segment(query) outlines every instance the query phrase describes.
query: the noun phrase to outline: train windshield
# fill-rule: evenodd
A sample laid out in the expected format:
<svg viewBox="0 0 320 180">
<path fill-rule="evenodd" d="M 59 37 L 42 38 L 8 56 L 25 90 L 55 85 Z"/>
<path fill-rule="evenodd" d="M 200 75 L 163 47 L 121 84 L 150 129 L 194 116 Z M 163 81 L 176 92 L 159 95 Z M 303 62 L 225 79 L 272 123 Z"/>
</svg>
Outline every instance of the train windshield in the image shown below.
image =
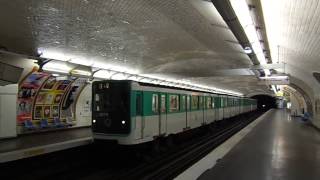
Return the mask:
<svg viewBox="0 0 320 180">
<path fill-rule="evenodd" d="M 92 126 L 93 132 L 99 133 L 110 134 L 126 134 L 130 132 L 130 89 L 131 81 L 121 81 L 109 80 L 107 81 L 97 81 L 93 83 L 92 88 Z"/>
</svg>

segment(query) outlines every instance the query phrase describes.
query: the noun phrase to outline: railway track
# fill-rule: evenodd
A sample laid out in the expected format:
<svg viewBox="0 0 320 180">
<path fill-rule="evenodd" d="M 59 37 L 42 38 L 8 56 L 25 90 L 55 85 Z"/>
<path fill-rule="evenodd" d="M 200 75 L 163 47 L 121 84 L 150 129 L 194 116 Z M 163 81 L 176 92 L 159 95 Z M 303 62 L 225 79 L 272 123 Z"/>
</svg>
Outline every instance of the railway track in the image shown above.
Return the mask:
<svg viewBox="0 0 320 180">
<path fill-rule="evenodd" d="M 212 132 L 206 131 L 200 131 L 193 138 L 181 143 L 181 139 L 173 148 L 168 148 L 164 151 L 156 154 L 147 150 L 141 151 L 140 156 L 136 156 L 135 151 L 112 144 L 94 144 L 76 148 L 28 159 L 21 160 L 0 165 L 1 170 L 0 179 L 31 179 L 35 180 L 42 179 L 91 179 L 89 180 L 101 179 L 105 180 L 110 179 L 171 179 L 183 171 L 191 165 L 203 157 L 224 141 L 261 115 L 262 112 L 258 111 L 244 114 L 231 118 L 218 126 L 210 127 Z"/>
<path fill-rule="evenodd" d="M 169 155 L 165 158 L 157 159 L 155 161 L 141 165 L 124 174 L 122 172 L 121 176 L 115 177 L 113 179 L 121 180 L 130 178 L 131 179 L 143 179 L 147 180 L 152 179 L 172 179 L 213 150 L 215 148 L 247 125 L 258 117 L 259 115 L 256 114 L 253 119 L 248 119 L 244 121 L 237 121 L 218 131 L 205 137 L 189 146 L 186 147 L 175 153 Z"/>
</svg>

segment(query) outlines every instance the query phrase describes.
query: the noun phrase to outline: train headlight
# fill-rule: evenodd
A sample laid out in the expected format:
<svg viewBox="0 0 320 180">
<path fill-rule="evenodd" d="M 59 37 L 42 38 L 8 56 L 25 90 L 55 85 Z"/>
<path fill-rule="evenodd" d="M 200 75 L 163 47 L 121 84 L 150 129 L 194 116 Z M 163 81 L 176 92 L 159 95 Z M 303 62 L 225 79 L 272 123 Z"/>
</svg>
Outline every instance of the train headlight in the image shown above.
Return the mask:
<svg viewBox="0 0 320 180">
<path fill-rule="evenodd" d="M 124 125 L 126 123 L 123 119 L 121 123 Z"/>
<path fill-rule="evenodd" d="M 94 120 L 91 122 L 96 123 L 96 120 Z"/>
</svg>

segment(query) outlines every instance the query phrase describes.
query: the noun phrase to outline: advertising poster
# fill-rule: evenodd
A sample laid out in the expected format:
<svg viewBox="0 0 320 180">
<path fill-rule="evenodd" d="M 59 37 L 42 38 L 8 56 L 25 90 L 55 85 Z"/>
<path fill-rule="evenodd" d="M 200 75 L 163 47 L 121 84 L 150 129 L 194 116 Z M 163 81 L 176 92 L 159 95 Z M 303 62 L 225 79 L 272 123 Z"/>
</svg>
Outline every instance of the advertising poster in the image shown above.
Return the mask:
<svg viewBox="0 0 320 180">
<path fill-rule="evenodd" d="M 22 126 L 26 119 L 34 121 L 34 126 L 39 126 L 39 121 L 37 120 L 46 119 L 50 123 L 52 123 L 54 118 L 60 118 L 61 122 L 65 121 L 67 117 L 73 117 L 74 108 L 73 110 L 74 102 L 79 94 L 86 83 L 86 79 L 81 79 L 59 80 L 55 77 L 50 74 L 41 72 L 33 72 L 27 76 L 19 86 L 19 91 L 17 103 L 18 107 L 17 117 L 18 125 Z M 24 133 L 23 128 L 20 133 Z M 39 130 L 37 127 L 35 131 Z"/>
<path fill-rule="evenodd" d="M 59 81 L 59 85 L 58 83 L 56 90 L 63 91 L 65 91 L 67 87 L 68 87 L 71 82 L 72 81 L 67 80 L 66 80 Z"/>
<path fill-rule="evenodd" d="M 36 119 L 40 119 L 43 118 L 43 106 L 35 106 L 35 110 L 34 115 Z"/>
<path fill-rule="evenodd" d="M 52 106 L 52 118 L 56 118 L 59 117 L 59 106 Z"/>
<path fill-rule="evenodd" d="M 21 83 L 19 87 L 17 103 L 18 108 L 17 111 L 17 124 L 20 125 L 27 119 L 32 120 L 32 115 L 34 107 L 33 106 L 35 99 L 35 97 L 41 86 L 47 79 L 50 75 L 46 73 L 40 72 L 33 72 L 27 76 Z M 43 96 L 45 95 L 41 95 L 42 97 L 39 97 L 39 101 L 42 101 L 44 97 Z"/>
<path fill-rule="evenodd" d="M 36 98 L 36 105 L 38 106 L 42 106 L 43 115 L 41 117 L 34 114 L 34 119 L 44 118 L 48 120 L 48 122 L 52 122 L 54 117 L 55 118 L 64 118 L 61 115 L 60 111 L 62 104 L 63 99 L 68 92 L 69 87 L 72 81 L 68 80 L 57 80 L 55 76 L 50 76 L 44 83 L 44 84 L 40 90 Z"/>
<path fill-rule="evenodd" d="M 47 93 L 41 92 L 38 94 L 36 101 L 36 104 L 44 104 L 46 99 Z"/>
<path fill-rule="evenodd" d="M 45 104 L 52 104 L 53 99 L 54 95 L 54 93 L 50 93 L 52 92 L 48 93 L 47 92 L 45 100 Z"/>
<path fill-rule="evenodd" d="M 43 116 L 45 118 L 50 118 L 51 116 L 51 106 L 44 106 L 44 110 L 42 111 L 44 111 Z"/>
<path fill-rule="evenodd" d="M 53 89 L 53 88 L 56 83 L 57 82 L 55 77 L 51 76 L 46 82 L 46 83 L 43 87 L 43 89 L 45 89 L 49 90 Z"/>
<path fill-rule="evenodd" d="M 83 78 L 78 78 L 72 83 L 70 88 L 62 105 L 62 110 L 61 115 L 64 117 L 70 117 L 74 118 L 75 110 L 75 104 L 77 99 L 79 95 L 83 89 L 87 84 L 87 79 Z"/>
<path fill-rule="evenodd" d="M 62 95 L 64 94 L 55 94 L 54 103 L 55 104 L 59 104 L 62 98 Z"/>
</svg>

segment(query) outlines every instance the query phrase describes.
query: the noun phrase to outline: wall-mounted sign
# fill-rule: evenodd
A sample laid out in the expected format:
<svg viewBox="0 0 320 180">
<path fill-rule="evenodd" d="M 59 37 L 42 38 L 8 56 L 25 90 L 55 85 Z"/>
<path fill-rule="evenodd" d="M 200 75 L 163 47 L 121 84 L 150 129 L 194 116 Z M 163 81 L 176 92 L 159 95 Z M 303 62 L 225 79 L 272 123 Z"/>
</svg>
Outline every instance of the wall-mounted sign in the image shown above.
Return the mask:
<svg viewBox="0 0 320 180">
<path fill-rule="evenodd" d="M 258 84 L 261 85 L 289 85 L 290 83 L 289 79 L 263 79 L 259 81 Z"/>
</svg>

